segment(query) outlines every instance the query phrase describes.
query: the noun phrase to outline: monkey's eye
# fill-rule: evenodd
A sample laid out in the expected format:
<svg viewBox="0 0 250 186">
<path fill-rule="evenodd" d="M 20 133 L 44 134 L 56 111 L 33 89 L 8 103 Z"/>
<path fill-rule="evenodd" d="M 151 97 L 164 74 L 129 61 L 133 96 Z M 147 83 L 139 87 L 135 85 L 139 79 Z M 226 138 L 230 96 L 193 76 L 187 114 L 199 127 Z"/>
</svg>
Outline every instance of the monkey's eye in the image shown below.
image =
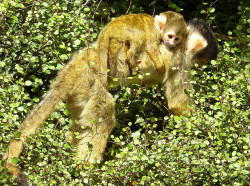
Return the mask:
<svg viewBox="0 0 250 186">
<path fill-rule="evenodd" d="M 175 41 L 179 41 L 179 38 L 175 38 Z"/>
<path fill-rule="evenodd" d="M 174 36 L 170 34 L 168 36 L 169 39 L 172 39 Z"/>
</svg>

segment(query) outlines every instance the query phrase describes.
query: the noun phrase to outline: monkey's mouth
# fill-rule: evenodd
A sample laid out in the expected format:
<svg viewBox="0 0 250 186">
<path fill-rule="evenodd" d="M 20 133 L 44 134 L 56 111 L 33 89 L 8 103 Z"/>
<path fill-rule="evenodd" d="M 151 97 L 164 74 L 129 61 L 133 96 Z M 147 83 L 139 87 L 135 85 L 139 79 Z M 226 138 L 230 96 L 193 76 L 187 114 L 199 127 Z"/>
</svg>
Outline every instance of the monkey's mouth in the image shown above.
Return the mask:
<svg viewBox="0 0 250 186">
<path fill-rule="evenodd" d="M 172 49 L 176 47 L 176 44 L 171 44 L 167 42 L 164 42 L 164 43 L 168 48 Z"/>
</svg>

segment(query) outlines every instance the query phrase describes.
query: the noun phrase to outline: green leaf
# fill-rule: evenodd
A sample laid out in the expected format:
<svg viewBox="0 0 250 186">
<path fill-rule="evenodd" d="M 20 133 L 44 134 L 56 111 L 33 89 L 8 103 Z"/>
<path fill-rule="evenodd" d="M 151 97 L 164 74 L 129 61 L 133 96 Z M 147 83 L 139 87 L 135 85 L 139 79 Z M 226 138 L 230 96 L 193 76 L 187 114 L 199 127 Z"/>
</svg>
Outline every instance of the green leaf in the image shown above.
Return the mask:
<svg viewBox="0 0 250 186">
<path fill-rule="evenodd" d="M 143 77 L 140 73 L 138 76 L 139 79 L 143 79 Z"/>
<path fill-rule="evenodd" d="M 15 138 L 19 138 L 20 137 L 22 133 L 19 131 L 18 131 L 14 132 L 14 134 Z"/>
<path fill-rule="evenodd" d="M 53 143 L 54 146 L 60 147 L 59 143 L 55 141 Z"/>
<path fill-rule="evenodd" d="M 229 60 L 229 55 L 225 55 L 224 58 L 227 60 Z"/>
<path fill-rule="evenodd" d="M 56 68 L 57 70 L 61 70 L 64 66 L 60 64 L 57 64 Z"/>
<path fill-rule="evenodd" d="M 85 69 L 89 67 L 86 63 L 84 66 L 83 64 L 83 68 L 85 68 Z"/>
<path fill-rule="evenodd" d="M 0 62 L 0 67 L 4 67 L 5 65 L 5 63 L 4 62 Z"/>
<path fill-rule="evenodd" d="M 78 46 L 79 45 L 81 44 L 81 40 L 79 39 L 78 39 L 74 41 L 74 44 Z"/>
<path fill-rule="evenodd" d="M 218 86 L 216 85 L 212 85 L 212 89 L 217 90 L 218 88 Z"/>
<path fill-rule="evenodd" d="M 25 86 L 31 86 L 32 84 L 32 82 L 28 80 L 26 81 L 25 82 Z"/>
<path fill-rule="evenodd" d="M 217 63 L 215 60 L 211 60 L 211 64 L 214 65 L 218 64 Z"/>
<path fill-rule="evenodd" d="M 84 8 L 85 13 L 86 12 L 89 12 L 91 10 L 89 9 L 91 8 L 88 7 Z"/>
<path fill-rule="evenodd" d="M 19 21 L 17 17 L 16 16 L 12 16 L 13 22 L 14 23 L 19 23 Z"/>
<path fill-rule="evenodd" d="M 70 145 L 66 143 L 65 145 L 64 143 L 64 148 L 66 149 L 70 148 Z"/>
<path fill-rule="evenodd" d="M 68 60 L 68 56 L 65 54 L 61 55 L 60 54 L 60 59 L 64 60 Z"/>
<path fill-rule="evenodd" d="M 148 157 L 145 155 L 144 154 L 141 158 L 142 161 L 148 160 Z"/>
<path fill-rule="evenodd" d="M 90 65 L 93 66 L 95 65 L 95 62 L 94 61 L 90 61 Z"/>
<path fill-rule="evenodd" d="M 238 30 L 242 30 L 242 26 L 240 25 L 239 25 L 235 28 Z"/>
<path fill-rule="evenodd" d="M 215 8 L 209 8 L 209 12 L 212 13 L 215 11 Z"/>
<path fill-rule="evenodd" d="M 206 14 L 206 11 L 205 10 L 201 10 L 200 14 L 201 13 L 202 14 Z"/>
<path fill-rule="evenodd" d="M 18 107 L 17 109 L 22 112 L 23 110 L 24 112 L 24 107 Z"/>
<path fill-rule="evenodd" d="M 19 161 L 19 159 L 15 157 L 12 159 L 12 163 L 17 164 Z"/>
</svg>

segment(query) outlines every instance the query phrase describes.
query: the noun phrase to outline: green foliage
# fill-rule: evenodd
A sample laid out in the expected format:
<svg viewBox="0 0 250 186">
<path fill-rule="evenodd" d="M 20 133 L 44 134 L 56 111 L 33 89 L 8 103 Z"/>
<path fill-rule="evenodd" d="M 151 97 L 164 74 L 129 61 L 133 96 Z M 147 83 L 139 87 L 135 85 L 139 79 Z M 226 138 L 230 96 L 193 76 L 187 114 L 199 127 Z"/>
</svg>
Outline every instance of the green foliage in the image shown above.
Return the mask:
<svg viewBox="0 0 250 186">
<path fill-rule="evenodd" d="M 220 53 L 218 59 L 200 68 L 194 69 L 192 73 L 194 77 L 192 82 L 196 91 L 192 96 L 195 101 L 197 113 L 190 117 L 179 117 L 171 115 L 168 111 L 161 87 L 155 86 L 149 88 L 141 85 L 134 85 L 130 87 L 124 87 L 116 96 L 117 126 L 110 137 L 105 154 L 105 161 L 98 165 L 84 166 L 82 170 L 78 168 L 74 161 L 75 147 L 65 141 L 65 134 L 69 129 L 68 114 L 64 104 L 58 106 L 57 111 L 46 121 L 37 134 L 30 137 L 19 159 L 13 159 L 13 163 L 18 164 L 27 176 L 31 185 L 245 185 L 249 184 L 250 166 L 249 156 L 250 152 L 249 117 L 250 113 L 249 102 L 250 81 L 249 48 L 249 25 L 250 21 L 249 1 L 209 1 L 201 2 L 197 0 L 188 1 L 172 1 L 166 0 L 160 1 L 144 0 L 103 2 L 78 0 L 74 1 L 16 1 L 4 0 L 0 5 L 0 99 L 0 160 L 7 149 L 8 143 L 12 137 L 19 138 L 20 133 L 16 131 L 31 108 L 41 100 L 53 78 L 57 73 L 79 48 L 83 47 L 96 40 L 100 30 L 112 18 L 122 14 L 144 12 L 150 14 L 157 13 L 170 9 L 183 13 L 186 19 L 197 17 L 205 19 L 214 31 L 220 34 L 232 36 L 233 40 L 228 40 L 218 37 L 220 45 Z M 6 168 L 0 168 L 0 185 L 13 185 L 15 177 L 8 174 Z M 5 163 L 1 160 L 0 165 Z"/>
</svg>

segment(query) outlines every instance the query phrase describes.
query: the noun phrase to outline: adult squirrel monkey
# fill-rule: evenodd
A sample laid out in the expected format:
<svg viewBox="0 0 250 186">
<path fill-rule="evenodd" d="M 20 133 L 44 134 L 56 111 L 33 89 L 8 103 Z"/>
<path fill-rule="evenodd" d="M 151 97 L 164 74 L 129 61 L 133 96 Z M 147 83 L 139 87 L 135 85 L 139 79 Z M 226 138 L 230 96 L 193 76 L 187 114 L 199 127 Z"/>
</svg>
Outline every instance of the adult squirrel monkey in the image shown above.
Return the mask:
<svg viewBox="0 0 250 186">
<path fill-rule="evenodd" d="M 113 97 L 109 92 L 103 78 L 107 78 L 107 83 L 113 82 L 111 78 L 101 76 L 90 68 L 82 68 L 91 62 L 95 62 L 94 69 L 101 65 L 104 69 L 108 64 L 99 63 L 99 49 L 89 48 L 85 48 L 75 56 L 72 59 L 59 74 L 51 86 L 49 90 L 41 102 L 37 105 L 34 108 L 22 123 L 19 130 L 21 133 L 20 137 L 11 141 L 8 147 L 8 151 L 4 154 L 3 159 L 7 159 L 5 165 L 10 173 L 17 176 L 17 181 L 18 185 L 27 185 L 27 180 L 25 175 L 12 161 L 14 157 L 18 158 L 22 151 L 26 137 L 37 132 L 37 130 L 55 109 L 56 105 L 63 101 L 67 102 L 70 118 L 74 121 L 78 121 L 71 125 L 69 134 L 68 135 L 71 139 L 72 144 L 76 145 L 77 153 L 75 160 L 80 160 L 84 163 L 92 163 L 102 159 L 103 153 L 105 150 L 107 139 L 116 124 L 115 117 L 115 105 Z M 136 76 L 130 81 L 126 81 L 127 84 L 143 82 L 148 85 L 157 84 L 161 84 L 165 91 L 165 95 L 168 101 L 168 105 L 172 113 L 179 115 L 186 111 L 193 112 L 186 104 L 192 104 L 190 97 L 185 93 L 185 89 L 192 91 L 190 70 L 196 62 L 201 65 L 208 61 L 217 57 L 218 51 L 217 41 L 209 27 L 204 23 L 200 21 L 191 21 L 187 28 L 188 32 L 187 41 L 185 41 L 183 47 L 179 47 L 174 51 L 170 49 L 164 44 L 158 44 L 157 49 L 161 54 L 164 62 L 165 72 L 162 74 L 158 73 L 155 63 L 150 56 L 146 49 L 142 48 L 139 50 L 135 60 L 142 61 L 138 65 L 140 75 L 150 73 L 150 76 L 142 76 L 142 79 Z M 124 61 L 127 52 L 131 49 L 132 45 L 127 40 L 114 38 L 110 38 L 108 49 L 109 48 L 115 49 L 116 53 L 112 56 L 117 64 Z M 115 75 L 127 77 L 126 73 L 122 75 L 122 72 L 127 72 L 120 69 L 119 73 L 114 73 Z M 133 70 L 128 64 L 124 64 L 118 67 Z M 88 143 L 93 145 L 92 152 L 88 152 Z M 118 68 L 114 68 L 114 71 L 118 71 Z"/>
</svg>

